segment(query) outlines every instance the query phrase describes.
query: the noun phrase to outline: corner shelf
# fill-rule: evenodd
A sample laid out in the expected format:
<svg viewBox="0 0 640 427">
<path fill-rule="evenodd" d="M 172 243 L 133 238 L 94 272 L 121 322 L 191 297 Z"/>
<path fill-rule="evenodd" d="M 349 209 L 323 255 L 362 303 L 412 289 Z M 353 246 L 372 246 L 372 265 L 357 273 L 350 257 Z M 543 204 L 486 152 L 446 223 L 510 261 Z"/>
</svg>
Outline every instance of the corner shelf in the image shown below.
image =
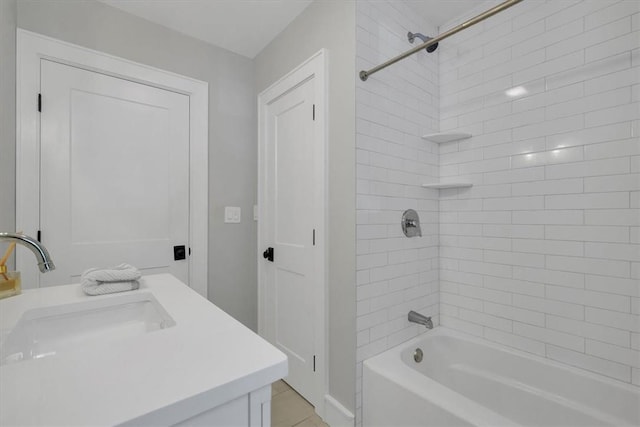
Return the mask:
<svg viewBox="0 0 640 427">
<path fill-rule="evenodd" d="M 455 182 L 451 183 L 432 183 L 422 184 L 422 187 L 427 188 L 436 189 L 440 189 L 463 188 L 468 188 L 473 186 L 473 184 L 468 182 Z"/>
<path fill-rule="evenodd" d="M 469 133 L 457 132 L 445 132 L 443 133 L 439 133 L 429 134 L 422 136 L 422 139 L 428 140 L 434 142 L 438 144 L 448 142 L 452 142 L 467 139 L 473 136 Z"/>
</svg>

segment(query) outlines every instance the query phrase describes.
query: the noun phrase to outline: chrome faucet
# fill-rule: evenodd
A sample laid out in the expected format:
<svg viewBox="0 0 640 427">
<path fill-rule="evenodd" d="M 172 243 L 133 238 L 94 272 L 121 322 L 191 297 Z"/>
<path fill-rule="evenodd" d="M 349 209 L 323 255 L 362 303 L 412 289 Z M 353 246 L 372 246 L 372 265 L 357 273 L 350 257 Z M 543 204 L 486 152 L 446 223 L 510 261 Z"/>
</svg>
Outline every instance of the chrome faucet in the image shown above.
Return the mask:
<svg viewBox="0 0 640 427">
<path fill-rule="evenodd" d="M 38 262 L 38 266 L 41 272 L 44 273 L 54 270 L 55 266 L 46 248 L 41 243 L 29 236 L 20 233 L 0 232 L 0 241 L 13 241 L 30 249 L 34 254 Z"/>
<path fill-rule="evenodd" d="M 431 317 L 428 317 L 416 312 L 412 310 L 408 314 L 408 321 L 426 326 L 429 329 L 433 329 L 433 325 Z"/>
</svg>

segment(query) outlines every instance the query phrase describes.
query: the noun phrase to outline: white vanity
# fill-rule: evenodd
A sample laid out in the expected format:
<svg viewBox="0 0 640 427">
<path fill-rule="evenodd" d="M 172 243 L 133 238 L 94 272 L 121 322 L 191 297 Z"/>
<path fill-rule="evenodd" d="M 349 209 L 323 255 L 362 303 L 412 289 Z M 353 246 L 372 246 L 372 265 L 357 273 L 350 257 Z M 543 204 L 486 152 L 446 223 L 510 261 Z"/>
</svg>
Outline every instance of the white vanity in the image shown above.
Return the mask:
<svg viewBox="0 0 640 427">
<path fill-rule="evenodd" d="M 169 274 L 144 276 L 140 290 L 96 297 L 87 297 L 77 284 L 24 291 L 22 295 L 0 300 L 0 426 L 29 425 L 126 425 L 137 426 L 184 425 L 231 426 L 270 426 L 271 383 L 287 375 L 286 355 Z"/>
</svg>

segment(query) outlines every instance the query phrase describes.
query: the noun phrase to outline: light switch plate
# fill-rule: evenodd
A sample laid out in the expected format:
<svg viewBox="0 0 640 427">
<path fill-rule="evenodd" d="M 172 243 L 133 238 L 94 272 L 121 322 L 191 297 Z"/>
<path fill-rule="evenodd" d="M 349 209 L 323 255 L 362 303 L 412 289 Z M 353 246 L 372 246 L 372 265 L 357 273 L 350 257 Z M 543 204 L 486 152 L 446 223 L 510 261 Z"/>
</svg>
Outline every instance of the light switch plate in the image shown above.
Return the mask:
<svg viewBox="0 0 640 427">
<path fill-rule="evenodd" d="M 231 207 L 227 206 L 226 208 L 225 206 L 225 218 L 224 222 L 227 223 L 240 223 L 241 221 L 241 208 L 239 207 Z"/>
</svg>

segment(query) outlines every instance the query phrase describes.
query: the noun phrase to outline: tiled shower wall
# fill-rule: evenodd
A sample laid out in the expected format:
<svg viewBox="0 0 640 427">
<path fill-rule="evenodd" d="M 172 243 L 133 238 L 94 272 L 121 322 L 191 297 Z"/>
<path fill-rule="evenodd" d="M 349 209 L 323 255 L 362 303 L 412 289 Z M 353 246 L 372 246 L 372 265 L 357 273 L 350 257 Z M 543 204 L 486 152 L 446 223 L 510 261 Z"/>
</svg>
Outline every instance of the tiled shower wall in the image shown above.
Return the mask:
<svg viewBox="0 0 640 427">
<path fill-rule="evenodd" d="M 442 180 L 473 182 L 471 189 L 440 190 L 440 324 L 640 386 L 640 115 L 640 1 L 528 0 L 448 39 L 440 48 L 440 131 L 466 131 L 474 135 L 471 139 L 440 145 L 440 171 Z M 496 3 L 483 3 L 470 17 Z M 461 20 L 439 29 L 446 30 Z"/>
<path fill-rule="evenodd" d="M 437 130 L 439 122 L 438 77 L 438 55 L 421 52 L 395 66 L 382 71 L 364 83 L 357 79 L 356 93 L 357 199 L 357 350 L 356 423 L 361 424 L 361 409 L 362 361 L 416 335 L 425 329 L 406 321 L 408 311 L 415 310 L 438 319 L 438 191 L 421 188 L 422 183 L 438 180 L 438 146 L 422 140 L 421 135 Z M 407 40 L 407 31 L 433 35 L 437 30 L 419 19 L 400 1 L 357 1 L 357 70 L 368 69 L 412 47 Z M 410 208 L 418 211 L 422 224 L 422 237 L 408 239 L 402 234 L 400 222 L 403 211 Z"/>
</svg>

